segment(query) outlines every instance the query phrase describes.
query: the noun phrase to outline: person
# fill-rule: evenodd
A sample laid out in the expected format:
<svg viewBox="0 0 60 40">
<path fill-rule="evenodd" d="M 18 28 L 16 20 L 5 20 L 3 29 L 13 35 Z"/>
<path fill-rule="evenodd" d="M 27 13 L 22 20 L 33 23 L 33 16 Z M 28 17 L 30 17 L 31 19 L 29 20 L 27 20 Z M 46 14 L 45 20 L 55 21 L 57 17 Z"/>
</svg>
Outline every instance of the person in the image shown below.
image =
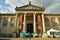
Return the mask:
<svg viewBox="0 0 60 40">
<path fill-rule="evenodd" d="M 23 36 L 23 32 L 20 32 L 20 38 L 23 38 L 24 34 Z"/>
<path fill-rule="evenodd" d="M 26 30 L 23 29 L 22 32 L 24 36 L 23 36 L 25 39 L 26 35 Z"/>
<path fill-rule="evenodd" d="M 19 25 L 18 28 L 19 37 L 20 37 L 20 33 L 22 33 L 23 27 L 24 26 Z"/>
<path fill-rule="evenodd" d="M 14 31 L 12 35 L 12 37 L 14 37 L 15 39 L 16 35 L 16 31 Z"/>
<path fill-rule="evenodd" d="M 50 32 L 50 36 L 52 39 L 54 35 L 53 32 Z"/>
</svg>

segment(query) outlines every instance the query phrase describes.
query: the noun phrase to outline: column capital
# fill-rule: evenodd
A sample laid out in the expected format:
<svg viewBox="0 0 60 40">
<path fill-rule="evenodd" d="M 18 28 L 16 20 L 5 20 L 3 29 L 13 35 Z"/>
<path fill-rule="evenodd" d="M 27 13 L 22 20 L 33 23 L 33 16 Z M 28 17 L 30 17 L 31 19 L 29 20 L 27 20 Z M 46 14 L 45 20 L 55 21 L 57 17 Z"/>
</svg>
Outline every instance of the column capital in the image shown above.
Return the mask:
<svg viewBox="0 0 60 40">
<path fill-rule="evenodd" d="M 36 12 L 33 13 L 36 14 Z"/>
<path fill-rule="evenodd" d="M 11 19 L 11 17 L 9 17 L 8 20 L 9 22 Z"/>
<path fill-rule="evenodd" d="M 16 13 L 18 13 L 17 11 Z"/>
<path fill-rule="evenodd" d="M 24 14 L 27 14 L 27 12 L 24 12 Z"/>
</svg>

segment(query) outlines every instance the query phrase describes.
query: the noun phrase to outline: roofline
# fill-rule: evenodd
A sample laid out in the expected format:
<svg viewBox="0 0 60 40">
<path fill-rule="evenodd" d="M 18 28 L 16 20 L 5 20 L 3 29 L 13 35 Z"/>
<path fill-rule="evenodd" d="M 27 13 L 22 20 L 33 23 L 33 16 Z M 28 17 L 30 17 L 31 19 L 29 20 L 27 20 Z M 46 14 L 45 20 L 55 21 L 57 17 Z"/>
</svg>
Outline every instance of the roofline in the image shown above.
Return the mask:
<svg viewBox="0 0 60 40">
<path fill-rule="evenodd" d="M 0 13 L 0 14 L 4 15 L 2 14 L 17 14 L 15 13 Z"/>
<path fill-rule="evenodd" d="M 16 16 L 16 14 L 0 14 L 0 16 Z"/>
<path fill-rule="evenodd" d="M 26 6 L 30 6 L 28 5 L 30 4 L 28 4 L 18 7 L 16 5 L 16 8 L 21 8 Z M 36 7 L 45 9 L 44 6 L 42 7 L 31 4 L 30 5 L 32 5 Z"/>
<path fill-rule="evenodd" d="M 30 3 L 19 7 L 16 6 L 15 11 L 17 7 L 18 8 L 22 8 L 26 6 L 30 6 L 31 5 L 36 7 L 41 8 L 44 10 L 45 10 L 44 6 L 42 7 L 37 6 L 32 4 L 29 2 Z"/>
<path fill-rule="evenodd" d="M 60 13 L 43 13 L 46 14 L 51 14 L 49 15 L 53 14 L 51 15 L 56 14 L 60 14 Z"/>
<path fill-rule="evenodd" d="M 48 16 L 46 15 L 51 16 L 60 16 L 60 14 L 44 14 L 44 16 Z"/>
</svg>

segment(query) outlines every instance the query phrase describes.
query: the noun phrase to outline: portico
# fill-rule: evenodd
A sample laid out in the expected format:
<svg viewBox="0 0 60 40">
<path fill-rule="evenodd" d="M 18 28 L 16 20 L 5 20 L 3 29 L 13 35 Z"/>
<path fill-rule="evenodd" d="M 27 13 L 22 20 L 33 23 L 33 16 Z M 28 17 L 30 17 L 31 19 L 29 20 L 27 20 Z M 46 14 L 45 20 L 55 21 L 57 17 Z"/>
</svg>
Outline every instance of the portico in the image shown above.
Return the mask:
<svg viewBox="0 0 60 40">
<path fill-rule="evenodd" d="M 32 24 L 31 26 L 33 26 L 31 27 L 33 30 L 30 30 L 33 31 L 34 34 L 34 38 L 36 34 L 39 34 L 40 32 L 41 36 L 43 35 L 44 38 L 44 33 L 45 33 L 44 16 L 43 12 L 44 12 L 44 8 L 41 7 L 37 7 L 38 6 L 32 5 L 30 2 L 29 4 L 21 7 L 17 7 L 15 9 L 16 10 L 17 14 L 16 14 L 17 16 L 16 16 L 18 19 L 17 20 L 18 20 L 18 23 L 17 23 L 17 29 L 19 25 L 22 25 L 23 26 L 23 29 L 22 30 L 26 30 L 27 31 L 27 26 L 29 26 L 27 24 Z M 20 20 L 22 20 L 21 22 L 19 22 L 19 17 L 22 16 L 22 19 L 20 19 Z M 40 21 L 39 23 L 38 21 Z M 32 27 L 33 27 L 33 28 Z M 40 29 L 39 29 L 40 28 Z"/>
</svg>

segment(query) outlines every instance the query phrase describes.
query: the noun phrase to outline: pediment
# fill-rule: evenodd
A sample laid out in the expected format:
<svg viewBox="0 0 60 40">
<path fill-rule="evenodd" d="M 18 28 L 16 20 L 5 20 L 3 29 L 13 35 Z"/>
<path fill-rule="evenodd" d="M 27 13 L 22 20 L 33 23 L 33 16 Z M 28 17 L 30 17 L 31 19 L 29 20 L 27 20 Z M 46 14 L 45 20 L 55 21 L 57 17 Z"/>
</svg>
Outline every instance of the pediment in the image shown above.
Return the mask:
<svg viewBox="0 0 60 40">
<path fill-rule="evenodd" d="M 44 11 L 44 7 L 40 7 L 30 4 L 27 5 L 19 7 L 17 7 L 14 9 L 18 11 L 21 10 L 40 10 Z"/>
</svg>

